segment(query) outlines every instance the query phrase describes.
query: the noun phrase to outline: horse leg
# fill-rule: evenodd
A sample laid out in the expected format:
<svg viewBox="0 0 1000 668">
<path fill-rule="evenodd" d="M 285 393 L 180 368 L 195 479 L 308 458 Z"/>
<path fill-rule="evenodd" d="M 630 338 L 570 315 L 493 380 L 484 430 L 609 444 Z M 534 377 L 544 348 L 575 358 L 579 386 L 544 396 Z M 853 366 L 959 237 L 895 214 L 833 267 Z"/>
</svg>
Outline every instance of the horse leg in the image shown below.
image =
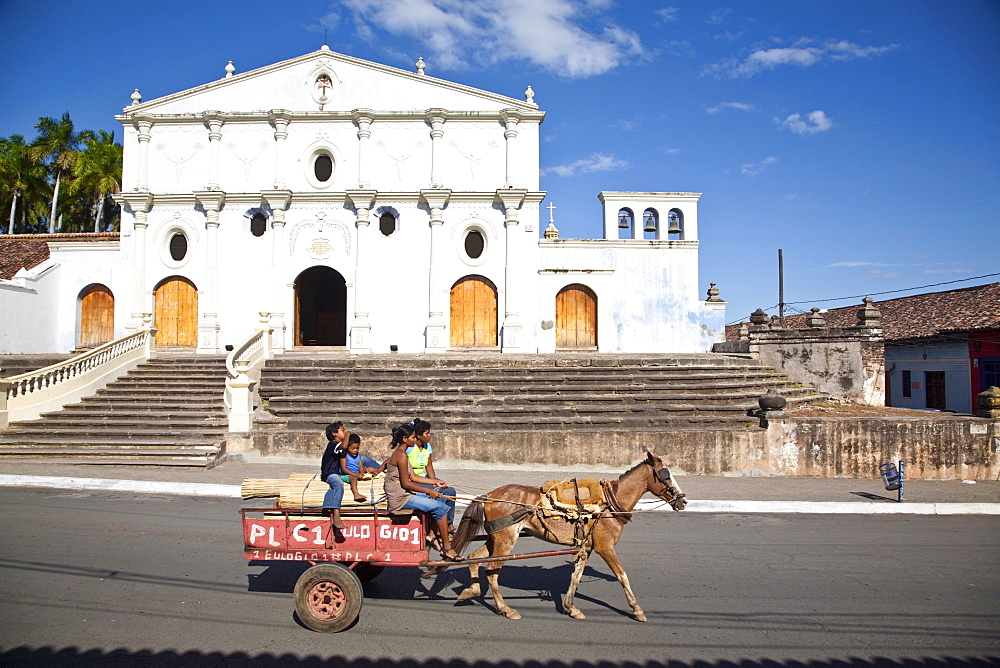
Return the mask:
<svg viewBox="0 0 1000 668">
<path fill-rule="evenodd" d="M 570 582 L 569 587 L 563 601 L 563 607 L 565 612 L 574 619 L 585 619 L 585 615 L 573 604 L 575 594 L 582 577 L 584 571 L 590 554 L 590 549 L 582 552 L 576 560 L 573 573 Z"/>
<path fill-rule="evenodd" d="M 637 600 L 632 590 L 628 577 L 623 568 L 618 558 L 613 545 L 599 545 L 594 547 L 598 553 L 609 566 L 622 586 L 628 603 L 636 620 L 644 622 L 648 620 L 647 619 L 642 608 L 638 605 Z"/>
<path fill-rule="evenodd" d="M 479 575 L 480 563 L 469 564 L 470 576 L 471 581 L 469 586 L 460 593 L 457 600 L 460 601 L 471 599 L 481 596 L 481 587 Z M 467 556 L 467 559 L 478 559 L 488 556 L 489 552 L 489 547 L 485 544 L 471 554 Z"/>
<path fill-rule="evenodd" d="M 488 562 L 485 572 L 498 613 L 510 619 L 516 620 L 521 618 L 520 614 L 514 609 L 507 605 L 501 593 L 498 582 L 499 573 L 504 561 Z M 511 553 L 519 535 L 520 530 L 523 523 L 519 523 L 494 534 L 489 556 L 505 556 Z"/>
</svg>

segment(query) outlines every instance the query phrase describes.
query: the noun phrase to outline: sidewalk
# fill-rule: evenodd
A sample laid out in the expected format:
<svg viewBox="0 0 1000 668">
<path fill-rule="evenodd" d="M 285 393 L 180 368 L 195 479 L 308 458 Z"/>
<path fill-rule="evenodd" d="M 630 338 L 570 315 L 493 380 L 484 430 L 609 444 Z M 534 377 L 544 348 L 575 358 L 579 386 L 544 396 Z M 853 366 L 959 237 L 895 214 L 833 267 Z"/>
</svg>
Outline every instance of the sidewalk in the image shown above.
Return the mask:
<svg viewBox="0 0 1000 668">
<path fill-rule="evenodd" d="M 913 480 L 905 483 L 905 503 L 898 503 L 896 492 L 885 492 L 880 479 L 773 477 L 737 477 L 677 475 L 676 480 L 689 499 L 688 512 L 784 512 L 813 513 L 1000 514 L 1000 481 L 979 481 L 974 484 L 958 481 Z M 10 460 L 0 462 L 0 486 L 40 487 L 216 496 L 239 498 L 239 485 L 246 478 L 287 478 L 290 473 L 314 473 L 318 468 L 318 462 L 249 462 L 228 461 L 214 468 L 105 466 L 58 463 L 21 463 Z M 435 464 L 437 473 L 463 496 L 476 496 L 508 483 L 539 485 L 547 480 L 590 477 L 616 479 L 621 471 L 526 467 L 522 468 L 466 461 L 442 461 Z M 653 508 L 663 506 L 648 494 L 641 503 L 643 507 Z"/>
</svg>

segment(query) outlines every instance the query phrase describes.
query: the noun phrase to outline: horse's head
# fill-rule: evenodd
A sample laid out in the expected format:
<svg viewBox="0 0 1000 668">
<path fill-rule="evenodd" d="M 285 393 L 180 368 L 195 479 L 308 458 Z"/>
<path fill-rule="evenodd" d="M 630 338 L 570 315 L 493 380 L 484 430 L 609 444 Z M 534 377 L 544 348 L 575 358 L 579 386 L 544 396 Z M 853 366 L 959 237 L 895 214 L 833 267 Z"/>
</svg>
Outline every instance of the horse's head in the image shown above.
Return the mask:
<svg viewBox="0 0 1000 668">
<path fill-rule="evenodd" d="M 683 510 L 687 505 L 686 497 L 671 475 L 669 471 L 663 464 L 662 460 L 647 451 L 647 457 L 645 463 L 651 467 L 653 474 L 648 485 L 648 491 L 666 502 L 676 511 Z"/>
</svg>

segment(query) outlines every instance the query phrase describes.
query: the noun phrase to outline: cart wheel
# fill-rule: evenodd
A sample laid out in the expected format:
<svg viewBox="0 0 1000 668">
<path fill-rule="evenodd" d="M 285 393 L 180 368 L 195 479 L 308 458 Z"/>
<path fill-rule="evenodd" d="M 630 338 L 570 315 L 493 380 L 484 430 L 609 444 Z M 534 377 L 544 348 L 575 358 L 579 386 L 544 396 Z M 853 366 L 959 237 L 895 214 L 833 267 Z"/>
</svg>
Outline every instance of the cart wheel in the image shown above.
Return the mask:
<svg viewBox="0 0 1000 668">
<path fill-rule="evenodd" d="M 296 611 L 301 622 L 307 627 L 318 632 L 338 632 L 350 626 L 357 618 L 362 607 L 363 593 L 359 579 L 351 570 L 339 564 L 318 564 L 305 571 L 296 583 L 294 590 Z"/>
<path fill-rule="evenodd" d="M 353 570 L 359 579 L 361 583 L 367 583 L 374 579 L 384 570 L 385 566 L 374 565 L 367 562 L 359 562 Z"/>
</svg>

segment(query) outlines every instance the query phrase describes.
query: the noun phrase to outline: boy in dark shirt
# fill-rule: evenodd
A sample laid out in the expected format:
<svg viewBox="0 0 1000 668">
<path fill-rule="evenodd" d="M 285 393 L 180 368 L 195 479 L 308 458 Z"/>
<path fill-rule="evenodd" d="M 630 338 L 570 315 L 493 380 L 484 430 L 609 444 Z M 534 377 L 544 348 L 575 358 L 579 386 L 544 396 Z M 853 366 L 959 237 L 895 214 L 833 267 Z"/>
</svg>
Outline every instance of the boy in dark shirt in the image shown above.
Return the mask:
<svg viewBox="0 0 1000 668">
<path fill-rule="evenodd" d="M 332 509 L 331 524 L 338 529 L 347 528 L 341 518 L 340 511 L 344 490 L 339 463 L 345 452 L 350 433 L 346 431 L 343 422 L 337 421 L 327 426 L 325 432 L 328 442 L 321 461 L 321 479 L 331 487 L 324 495 L 323 509 Z"/>
</svg>

